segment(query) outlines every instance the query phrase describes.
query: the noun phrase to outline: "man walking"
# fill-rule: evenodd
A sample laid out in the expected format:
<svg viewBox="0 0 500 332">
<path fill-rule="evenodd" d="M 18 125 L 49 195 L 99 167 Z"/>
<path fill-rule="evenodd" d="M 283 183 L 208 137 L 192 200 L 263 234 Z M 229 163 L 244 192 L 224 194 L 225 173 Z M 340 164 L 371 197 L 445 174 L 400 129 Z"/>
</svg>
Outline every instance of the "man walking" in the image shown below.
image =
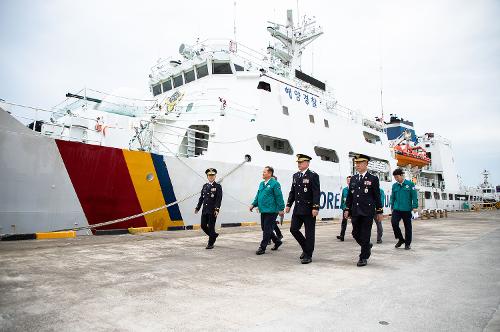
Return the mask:
<svg viewBox="0 0 500 332">
<path fill-rule="evenodd" d="M 354 158 L 355 167 L 358 174 L 353 176 L 350 183 L 348 195 L 346 201 L 346 208 L 344 214 L 344 218 L 351 216 L 351 221 L 353 229 L 352 233 L 355 240 L 361 247 L 361 251 L 357 265 L 359 267 L 367 265 L 367 261 L 371 254 L 372 243 L 370 241 L 372 226 L 375 215 L 378 221 L 382 221 L 382 216 L 383 210 L 380 197 L 380 193 L 379 178 L 367 172 L 369 157 L 361 154 Z"/>
<path fill-rule="evenodd" d="M 289 213 L 291 207 L 295 202 L 291 223 L 290 231 L 301 247 L 302 251 L 300 258 L 302 264 L 308 264 L 312 262 L 312 257 L 314 249 L 316 216 L 318 216 L 320 196 L 320 186 L 319 175 L 309 169 L 309 165 L 312 158 L 304 154 L 297 154 L 297 163 L 299 171 L 293 175 L 292 183 L 286 206 L 285 212 Z M 305 237 L 300 231 L 303 224 L 305 228 Z"/>
<path fill-rule="evenodd" d="M 215 182 L 217 170 L 213 168 L 210 168 L 205 171 L 209 183 L 204 184 L 202 188 L 199 200 L 194 212 L 197 214 L 203 204 L 201 220 L 201 227 L 203 230 L 209 237 L 208 243 L 205 249 L 213 249 L 215 241 L 219 234 L 215 232 L 215 227 L 217 216 L 218 216 L 223 194 L 221 185 Z"/>
<path fill-rule="evenodd" d="M 263 233 L 263 238 L 256 253 L 258 255 L 263 255 L 270 240 L 274 241 L 274 247 L 270 250 L 277 250 L 282 243 L 273 232 L 276 225 L 276 218 L 278 214 L 282 217 L 285 206 L 280 185 L 277 180 L 273 176 L 274 170 L 271 166 L 266 166 L 263 171 L 262 176 L 263 180 L 260 184 L 254 200 L 249 209 L 252 211 L 257 206 L 261 214 L 261 226 Z"/>
<path fill-rule="evenodd" d="M 347 176 L 347 186 L 343 188 L 341 198 L 341 204 L 340 208 L 342 209 L 342 216 L 343 218 L 341 224 L 341 231 L 339 236 L 336 237 L 341 241 L 345 241 L 344 240 L 347 224 L 347 218 L 344 217 L 344 213 L 346 206 L 346 201 L 349 189 L 350 179 L 351 181 L 351 176 Z"/>
<path fill-rule="evenodd" d="M 405 244 L 405 250 L 411 250 L 412 234 L 412 224 L 411 220 L 412 216 L 411 211 L 417 211 L 418 205 L 418 198 L 414 183 L 408 180 L 404 179 L 404 171 L 400 168 L 394 170 L 393 175 L 396 181 L 392 186 L 392 192 L 390 202 L 392 213 L 391 222 L 395 237 L 398 241 L 395 247 L 398 248 L 403 244 Z M 399 223 L 402 218 L 403 220 L 405 231 L 405 237 L 403 238 Z"/>
</svg>

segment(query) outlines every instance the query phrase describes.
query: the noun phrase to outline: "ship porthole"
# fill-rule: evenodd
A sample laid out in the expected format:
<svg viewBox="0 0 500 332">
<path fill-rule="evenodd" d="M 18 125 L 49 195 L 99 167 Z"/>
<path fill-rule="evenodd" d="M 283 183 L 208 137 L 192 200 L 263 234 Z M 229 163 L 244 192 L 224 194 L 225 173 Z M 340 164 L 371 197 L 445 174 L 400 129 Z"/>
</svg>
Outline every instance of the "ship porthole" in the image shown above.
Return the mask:
<svg viewBox="0 0 500 332">
<path fill-rule="evenodd" d="M 148 173 L 146 177 L 147 182 L 148 181 L 152 181 L 154 179 L 154 175 L 152 173 Z"/>
</svg>

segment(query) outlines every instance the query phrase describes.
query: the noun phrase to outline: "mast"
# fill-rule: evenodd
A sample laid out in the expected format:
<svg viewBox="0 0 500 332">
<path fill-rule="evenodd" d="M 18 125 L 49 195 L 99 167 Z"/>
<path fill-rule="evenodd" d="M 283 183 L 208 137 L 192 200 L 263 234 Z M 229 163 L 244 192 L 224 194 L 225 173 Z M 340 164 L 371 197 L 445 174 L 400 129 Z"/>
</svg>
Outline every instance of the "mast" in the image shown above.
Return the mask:
<svg viewBox="0 0 500 332">
<path fill-rule="evenodd" d="M 316 26 L 316 22 L 312 19 L 304 17 L 302 24 L 299 22 L 297 26 L 294 26 L 293 15 L 293 10 L 287 10 L 287 22 L 285 26 L 281 24 L 268 21 L 270 24 L 267 29 L 273 38 L 277 39 L 277 41 L 273 46 L 269 46 L 267 50 L 271 54 L 272 60 L 278 64 L 288 75 L 292 74 L 296 69 L 300 71 L 301 65 L 301 57 L 305 48 L 313 41 L 324 33 L 320 26 Z"/>
</svg>

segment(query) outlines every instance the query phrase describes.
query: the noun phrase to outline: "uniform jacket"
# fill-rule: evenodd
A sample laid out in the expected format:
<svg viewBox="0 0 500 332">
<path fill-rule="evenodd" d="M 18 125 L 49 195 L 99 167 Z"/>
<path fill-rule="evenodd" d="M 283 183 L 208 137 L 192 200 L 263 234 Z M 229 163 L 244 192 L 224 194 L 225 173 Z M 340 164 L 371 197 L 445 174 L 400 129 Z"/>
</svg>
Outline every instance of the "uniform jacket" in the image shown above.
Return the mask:
<svg viewBox="0 0 500 332">
<path fill-rule="evenodd" d="M 414 209 L 418 208 L 418 201 L 417 192 L 414 183 L 408 180 L 405 180 L 400 184 L 397 182 L 392 185 L 392 192 L 390 200 L 390 205 L 393 210 L 406 211 L 410 211 Z"/>
<path fill-rule="evenodd" d="M 308 169 L 301 178 L 301 172 L 298 172 L 293 175 L 293 180 L 287 203 L 287 207 L 291 207 L 295 203 L 293 214 L 298 215 L 311 215 L 313 209 L 315 210 L 319 210 L 320 194 L 320 183 L 318 174 Z"/>
<path fill-rule="evenodd" d="M 349 189 L 348 187 L 344 187 L 342 191 L 341 200 L 341 202 L 340 209 L 344 210 L 346 207 L 346 201 Z"/>
<path fill-rule="evenodd" d="M 258 207 L 261 213 L 277 213 L 284 210 L 285 206 L 280 184 L 278 181 L 271 177 L 265 185 L 265 181 L 262 181 L 259 186 L 258 191 L 252 204 L 254 207 Z"/>
<path fill-rule="evenodd" d="M 360 174 L 352 176 L 346 201 L 346 209 L 351 216 L 372 216 L 383 213 L 379 181 L 378 177 L 367 172 L 362 178 Z"/>
<path fill-rule="evenodd" d="M 216 211 L 219 211 L 221 204 L 223 194 L 221 185 L 214 181 L 212 184 L 208 183 L 204 184 L 202 188 L 200 196 L 196 209 L 199 210 L 203 204 L 202 215 L 208 214 L 212 214 Z"/>
</svg>

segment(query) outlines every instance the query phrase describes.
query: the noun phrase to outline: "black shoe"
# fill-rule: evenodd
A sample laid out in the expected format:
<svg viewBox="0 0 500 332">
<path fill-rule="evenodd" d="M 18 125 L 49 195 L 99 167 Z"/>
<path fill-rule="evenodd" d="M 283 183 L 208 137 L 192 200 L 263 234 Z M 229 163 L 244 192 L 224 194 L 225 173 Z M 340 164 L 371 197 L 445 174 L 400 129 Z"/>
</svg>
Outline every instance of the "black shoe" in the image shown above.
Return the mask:
<svg viewBox="0 0 500 332">
<path fill-rule="evenodd" d="M 301 259 L 301 263 L 304 264 L 308 264 L 312 262 L 312 258 L 307 256 L 305 256 L 305 257 Z"/>
<path fill-rule="evenodd" d="M 260 247 L 259 248 L 256 252 L 256 255 L 260 255 L 265 254 L 265 249 L 264 249 Z"/>
<path fill-rule="evenodd" d="M 359 259 L 358 263 L 357 261 L 357 266 L 359 267 L 366 266 L 367 264 L 367 259 Z"/>
<path fill-rule="evenodd" d="M 274 251 L 277 250 L 278 250 L 278 248 L 282 245 L 282 241 L 277 241 L 279 242 L 276 242 L 273 248 L 270 249 Z"/>
<path fill-rule="evenodd" d="M 337 236 L 337 240 L 338 239 L 343 242 L 344 241 L 344 237 L 342 236 Z"/>
<path fill-rule="evenodd" d="M 280 242 L 283 238 L 283 235 L 279 235 L 278 237 L 277 235 L 278 240 L 280 240 Z"/>
<path fill-rule="evenodd" d="M 395 246 L 395 248 L 398 248 L 402 246 L 400 245 L 402 245 L 406 242 L 403 240 L 399 240 Z"/>
<path fill-rule="evenodd" d="M 302 253 L 299 258 L 300 260 L 301 258 L 301 260 L 305 258 L 306 254 L 305 256 L 305 252 L 302 252 Z"/>
<path fill-rule="evenodd" d="M 214 247 L 214 245 L 212 244 L 208 244 L 206 247 L 206 249 L 213 249 Z"/>
<path fill-rule="evenodd" d="M 383 242 L 380 238 L 378 241 L 377 239 L 377 244 L 381 244 Z"/>
<path fill-rule="evenodd" d="M 409 245 L 405 245 L 405 249 L 404 247 L 405 250 L 410 250 L 411 248 L 411 246 Z"/>
</svg>

